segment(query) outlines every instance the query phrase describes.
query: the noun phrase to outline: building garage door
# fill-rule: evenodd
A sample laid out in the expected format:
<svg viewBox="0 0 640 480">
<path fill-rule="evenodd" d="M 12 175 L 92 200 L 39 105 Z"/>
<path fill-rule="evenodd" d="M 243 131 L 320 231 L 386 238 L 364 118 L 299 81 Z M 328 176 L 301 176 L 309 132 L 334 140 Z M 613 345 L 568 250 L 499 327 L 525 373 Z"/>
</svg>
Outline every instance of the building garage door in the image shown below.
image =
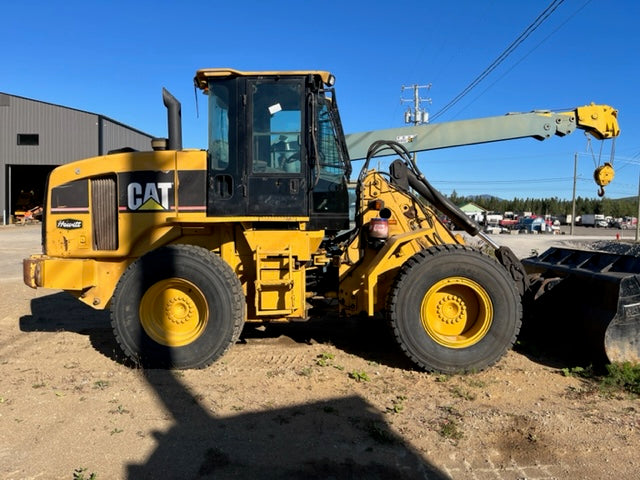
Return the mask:
<svg viewBox="0 0 640 480">
<path fill-rule="evenodd" d="M 8 206 L 8 211 L 14 220 L 16 216 L 16 212 L 20 213 L 32 208 L 43 205 L 44 196 L 46 191 L 46 183 L 49 174 L 56 166 L 40 165 L 6 165 L 6 197 L 5 201 Z"/>
</svg>

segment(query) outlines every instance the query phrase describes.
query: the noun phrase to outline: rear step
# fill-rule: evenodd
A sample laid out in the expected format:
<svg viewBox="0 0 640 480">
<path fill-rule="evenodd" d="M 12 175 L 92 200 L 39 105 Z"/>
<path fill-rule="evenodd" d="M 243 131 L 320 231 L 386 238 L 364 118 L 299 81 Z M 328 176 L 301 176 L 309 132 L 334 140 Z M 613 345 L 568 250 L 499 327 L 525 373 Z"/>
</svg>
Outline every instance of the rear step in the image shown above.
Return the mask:
<svg viewBox="0 0 640 480">
<path fill-rule="evenodd" d="M 610 362 L 625 362 L 640 363 L 640 257 L 599 251 L 590 251 L 553 247 L 538 256 L 521 260 L 532 281 L 527 297 L 526 308 L 533 312 L 536 319 L 553 311 L 557 319 L 548 335 L 555 335 L 560 329 L 568 327 L 571 334 L 563 341 L 572 343 L 581 342 L 588 343 L 595 354 L 604 353 Z"/>
</svg>

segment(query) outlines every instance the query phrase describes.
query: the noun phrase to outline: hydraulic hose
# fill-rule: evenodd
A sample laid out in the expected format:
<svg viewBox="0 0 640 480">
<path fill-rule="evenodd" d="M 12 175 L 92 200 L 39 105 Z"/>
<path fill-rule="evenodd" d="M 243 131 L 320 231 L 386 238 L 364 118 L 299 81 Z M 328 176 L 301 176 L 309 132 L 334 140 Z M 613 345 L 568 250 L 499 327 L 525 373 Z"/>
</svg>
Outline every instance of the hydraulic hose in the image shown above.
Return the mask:
<svg viewBox="0 0 640 480">
<path fill-rule="evenodd" d="M 479 225 L 445 197 L 429 183 L 420 171 L 406 148 L 397 142 L 391 141 L 376 141 L 369 147 L 365 163 L 361 171 L 359 180 L 361 181 L 367 169 L 370 159 L 381 151 L 387 149 L 391 150 L 402 158 L 394 161 L 390 167 L 391 175 L 398 185 L 407 189 L 411 187 L 444 214 L 448 216 L 457 227 L 474 236 L 482 232 Z"/>
<path fill-rule="evenodd" d="M 463 212 L 429 183 L 423 175 L 421 179 L 400 160 L 397 160 L 392 163 L 393 176 L 397 175 L 399 170 L 405 169 L 408 185 L 432 204 L 438 210 L 449 217 L 456 226 L 475 237 L 480 231 L 480 226 Z"/>
</svg>

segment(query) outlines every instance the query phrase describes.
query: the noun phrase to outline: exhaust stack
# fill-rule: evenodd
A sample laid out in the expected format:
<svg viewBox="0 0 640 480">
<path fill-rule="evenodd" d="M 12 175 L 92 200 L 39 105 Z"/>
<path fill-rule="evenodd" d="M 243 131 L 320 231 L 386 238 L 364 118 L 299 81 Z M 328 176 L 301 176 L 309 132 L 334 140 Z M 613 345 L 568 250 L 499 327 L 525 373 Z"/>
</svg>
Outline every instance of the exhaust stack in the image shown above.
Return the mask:
<svg viewBox="0 0 640 480">
<path fill-rule="evenodd" d="M 181 113 L 181 104 L 169 91 L 164 88 L 162 89 L 163 103 L 167 109 L 168 121 L 168 150 L 182 150 L 182 136 Z"/>
</svg>

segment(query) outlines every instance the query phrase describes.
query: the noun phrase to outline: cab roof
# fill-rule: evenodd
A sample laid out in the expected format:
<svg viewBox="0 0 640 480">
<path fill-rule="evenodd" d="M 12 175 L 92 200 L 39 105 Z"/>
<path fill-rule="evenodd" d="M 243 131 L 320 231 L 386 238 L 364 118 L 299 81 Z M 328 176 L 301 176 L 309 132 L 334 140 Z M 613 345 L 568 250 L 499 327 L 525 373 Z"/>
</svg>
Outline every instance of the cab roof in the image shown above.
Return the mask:
<svg viewBox="0 0 640 480">
<path fill-rule="evenodd" d="M 240 77 L 243 76 L 289 76 L 312 75 L 319 76 L 325 85 L 334 86 L 335 78 L 332 74 L 326 71 L 313 71 L 315 70 L 302 71 L 241 71 L 229 68 L 208 68 L 197 70 L 194 80 L 195 85 L 204 91 L 208 91 L 208 78 Z"/>
</svg>

